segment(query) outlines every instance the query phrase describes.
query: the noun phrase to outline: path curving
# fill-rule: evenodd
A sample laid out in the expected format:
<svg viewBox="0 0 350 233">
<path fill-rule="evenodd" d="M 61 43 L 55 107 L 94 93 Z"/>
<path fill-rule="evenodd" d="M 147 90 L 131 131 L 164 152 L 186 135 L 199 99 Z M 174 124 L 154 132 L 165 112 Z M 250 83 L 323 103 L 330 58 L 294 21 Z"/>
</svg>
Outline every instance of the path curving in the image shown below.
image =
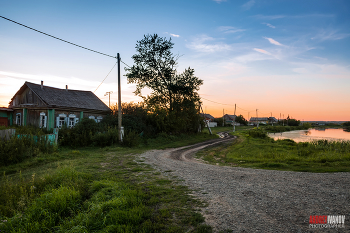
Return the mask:
<svg viewBox="0 0 350 233">
<path fill-rule="evenodd" d="M 234 167 L 218 166 L 207 164 L 200 160 L 192 157 L 198 150 L 221 143 L 228 143 L 235 138 L 225 135 L 218 139 L 212 140 L 190 146 L 172 149 L 147 151 L 141 155 L 147 163 L 162 171 L 167 171 L 171 170 L 170 174 L 182 179 L 184 184 L 194 191 L 194 195 L 207 202 L 208 206 L 201 210 L 206 219 L 206 223 L 212 226 L 215 232 L 230 230 L 234 232 L 350 232 L 350 173 L 312 173 L 268 170 Z M 346 215 L 345 228 L 331 229 L 309 229 L 309 215 Z"/>
</svg>

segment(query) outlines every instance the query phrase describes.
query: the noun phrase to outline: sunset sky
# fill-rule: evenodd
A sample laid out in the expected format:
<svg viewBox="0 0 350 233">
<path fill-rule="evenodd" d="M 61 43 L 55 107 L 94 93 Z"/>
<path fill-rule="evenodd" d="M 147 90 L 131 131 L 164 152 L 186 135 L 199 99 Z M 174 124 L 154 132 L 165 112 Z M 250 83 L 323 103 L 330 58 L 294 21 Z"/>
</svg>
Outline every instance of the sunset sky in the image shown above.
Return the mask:
<svg viewBox="0 0 350 233">
<path fill-rule="evenodd" d="M 234 105 L 237 104 L 237 113 L 247 118 L 256 116 L 256 108 L 260 117 L 273 115 L 277 118 L 290 116 L 300 120 L 309 120 L 350 121 L 350 1 L 346 0 L 179 0 L 164 0 L 94 1 L 90 0 L 78 1 L 57 0 L 9 1 L 0 0 L 0 15 L 28 26 L 79 45 L 114 56 L 119 52 L 124 63 L 133 65 L 132 55 L 136 53 L 135 46 L 137 41 L 142 39 L 143 35 L 156 33 L 162 37 L 171 38 L 174 43 L 173 53 L 181 56 L 178 62 L 178 73 L 189 67 L 195 69 L 195 75 L 205 81 L 199 92 L 203 101 L 203 109 L 217 118 L 224 113 L 234 114 Z M 9 101 L 19 88 L 27 81 L 40 84 L 41 79 L 48 86 L 63 88 L 67 85 L 72 89 L 94 91 L 116 63 L 115 59 L 70 45 L 0 18 L 0 106 L 8 106 Z M 117 71 L 116 66 L 95 94 L 108 105 L 108 97 L 103 95 L 108 91 L 113 91 L 111 101 L 114 105 L 117 100 Z M 122 102 L 141 101 L 133 93 L 135 85 L 127 84 L 126 77 L 122 75 Z M 120 72 L 125 75 L 123 63 Z"/>
</svg>

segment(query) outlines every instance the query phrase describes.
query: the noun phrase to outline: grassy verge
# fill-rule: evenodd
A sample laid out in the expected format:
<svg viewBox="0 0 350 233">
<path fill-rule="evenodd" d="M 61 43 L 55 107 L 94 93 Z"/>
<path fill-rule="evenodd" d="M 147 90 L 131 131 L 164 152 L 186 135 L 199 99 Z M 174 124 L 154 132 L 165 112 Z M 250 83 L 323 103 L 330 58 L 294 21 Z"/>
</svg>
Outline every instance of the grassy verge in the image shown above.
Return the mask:
<svg viewBox="0 0 350 233">
<path fill-rule="evenodd" d="M 198 211 L 204 204 L 191 196 L 187 187 L 179 185 L 175 179 L 171 180 L 165 177 L 138 158 L 137 154 L 151 148 L 161 148 L 177 146 L 182 146 L 209 139 L 214 137 L 206 134 L 200 134 L 192 137 L 190 141 L 186 136 L 154 139 L 136 148 L 128 148 L 116 146 L 101 148 L 84 148 L 76 149 L 60 148 L 57 152 L 48 155 L 42 154 L 9 167 L 0 167 L 3 174 L 0 183 L 0 232 L 7 232 L 211 232 L 211 227 L 203 224 L 205 219 Z"/>
<path fill-rule="evenodd" d="M 211 130 L 213 134 L 216 134 L 220 132 L 230 131 L 231 133 L 233 130 L 233 126 L 230 126 L 226 127 L 228 126 L 223 127 L 219 126 L 221 127 L 212 127 Z M 235 131 L 238 131 L 250 129 L 254 128 L 254 126 L 236 126 L 235 129 Z M 205 132 L 209 132 L 207 128 L 204 128 L 203 131 Z"/>
<path fill-rule="evenodd" d="M 204 150 L 197 153 L 197 157 L 201 158 L 213 164 L 257 168 L 279 170 L 301 171 L 308 172 L 350 172 L 350 142 L 339 142 L 317 141 L 310 143 L 297 143 L 288 139 L 275 141 L 268 137 L 254 137 L 248 134 L 247 130 L 234 133 L 239 137 L 231 144 L 226 144 Z"/>
</svg>

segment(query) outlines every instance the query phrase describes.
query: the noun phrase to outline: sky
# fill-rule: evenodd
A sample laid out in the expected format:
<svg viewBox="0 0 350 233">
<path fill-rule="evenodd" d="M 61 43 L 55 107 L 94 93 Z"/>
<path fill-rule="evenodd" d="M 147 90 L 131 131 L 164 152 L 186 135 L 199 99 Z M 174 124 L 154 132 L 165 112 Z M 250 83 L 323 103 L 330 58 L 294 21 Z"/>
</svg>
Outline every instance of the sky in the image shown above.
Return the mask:
<svg viewBox="0 0 350 233">
<path fill-rule="evenodd" d="M 113 56 L 120 52 L 121 60 L 129 66 L 133 65 L 132 55 L 136 53 L 135 44 L 147 34 L 157 34 L 162 37 L 170 38 L 174 44 L 173 53 L 180 55 L 177 71 L 182 72 L 189 67 L 195 69 L 195 75 L 204 81 L 199 91 L 203 104 L 204 111 L 216 117 L 220 117 L 224 114 L 234 114 L 236 105 L 236 115 L 242 114 L 245 118 L 273 116 L 279 118 L 290 117 L 306 121 L 350 121 L 350 1 L 346 0 L 178 0 L 131 0 L 127 1 L 55 0 L 8 1 L 0 0 L 0 15 L 38 30 L 82 46 Z M 13 96 L 25 81 L 39 84 L 42 79 L 45 85 L 64 89 L 66 84 L 70 89 L 95 91 L 102 81 L 106 78 L 95 94 L 108 105 L 108 97 L 105 93 L 111 91 L 111 106 L 117 102 L 117 68 L 111 69 L 116 64 L 116 59 L 73 46 L 0 18 L 0 106 L 7 106 Z M 142 100 L 134 95 L 135 85 L 127 83 L 126 76 L 121 77 L 122 102 L 137 102 Z M 123 62 L 121 67 L 121 75 L 125 75 Z"/>
</svg>

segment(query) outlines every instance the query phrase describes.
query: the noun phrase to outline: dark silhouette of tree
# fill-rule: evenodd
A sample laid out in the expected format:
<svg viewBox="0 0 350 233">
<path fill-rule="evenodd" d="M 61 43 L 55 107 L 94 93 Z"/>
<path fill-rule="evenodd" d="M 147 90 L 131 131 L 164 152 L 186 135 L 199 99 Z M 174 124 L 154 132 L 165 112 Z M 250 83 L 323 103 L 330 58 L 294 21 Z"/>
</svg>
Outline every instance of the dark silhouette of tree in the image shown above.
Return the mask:
<svg viewBox="0 0 350 233">
<path fill-rule="evenodd" d="M 135 94 L 143 98 L 151 113 L 157 113 L 157 115 L 162 122 L 159 122 L 159 127 L 166 131 L 171 128 L 176 131 L 187 131 L 189 126 L 193 132 L 195 125 L 194 121 L 199 121 L 196 116 L 198 113 L 198 106 L 200 98 L 197 92 L 204 81 L 194 76 L 194 69 L 189 68 L 179 74 L 176 69 L 178 57 L 171 52 L 174 44 L 170 41 L 155 34 L 153 35 L 145 35 L 143 39 L 137 42 L 136 47 L 137 53 L 132 56 L 135 64 L 130 68 L 126 68 L 128 83 L 136 83 L 136 89 Z M 148 88 L 153 92 L 146 96 L 142 95 L 142 88 Z"/>
<path fill-rule="evenodd" d="M 242 116 L 244 115 L 240 115 L 238 116 L 237 116 L 235 120 L 236 122 L 241 124 L 242 125 L 247 125 L 248 124 L 247 120 Z"/>
</svg>

